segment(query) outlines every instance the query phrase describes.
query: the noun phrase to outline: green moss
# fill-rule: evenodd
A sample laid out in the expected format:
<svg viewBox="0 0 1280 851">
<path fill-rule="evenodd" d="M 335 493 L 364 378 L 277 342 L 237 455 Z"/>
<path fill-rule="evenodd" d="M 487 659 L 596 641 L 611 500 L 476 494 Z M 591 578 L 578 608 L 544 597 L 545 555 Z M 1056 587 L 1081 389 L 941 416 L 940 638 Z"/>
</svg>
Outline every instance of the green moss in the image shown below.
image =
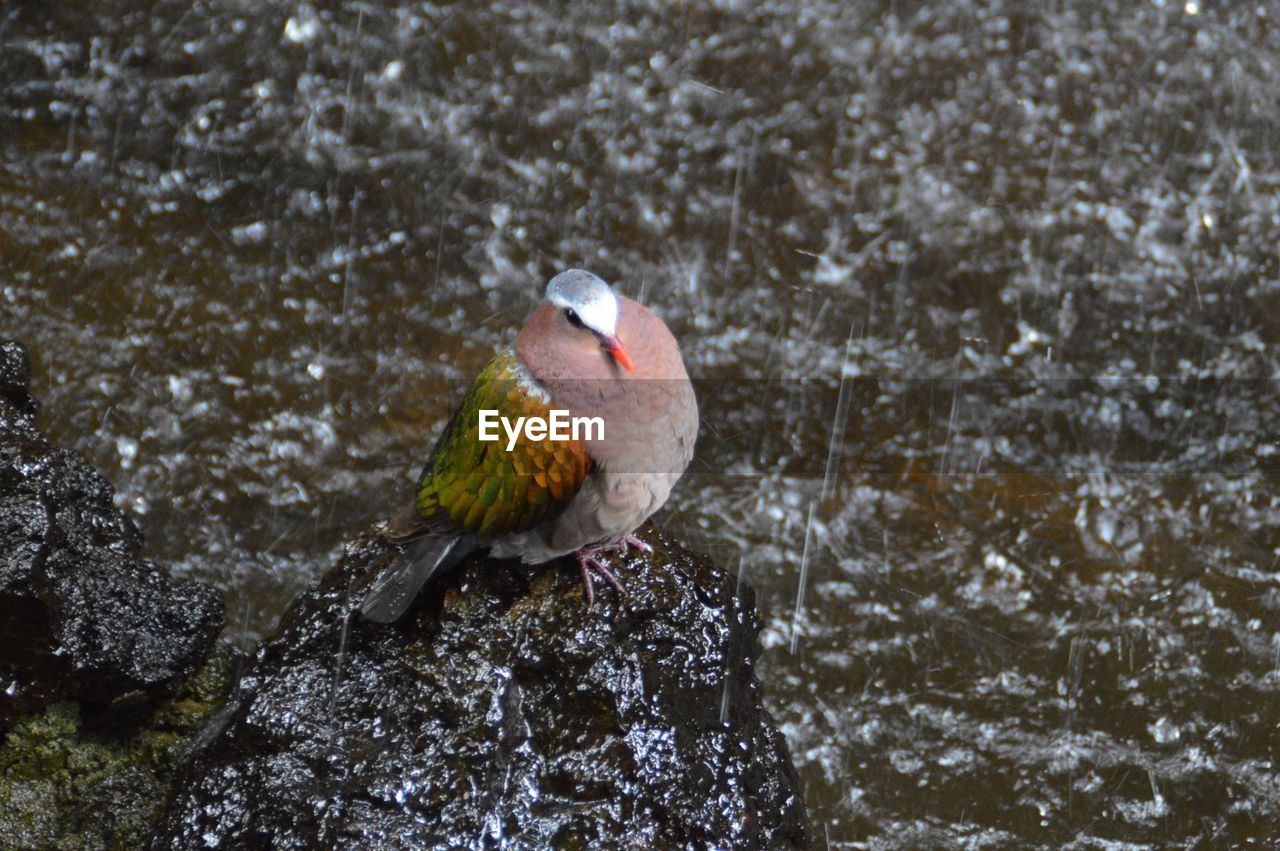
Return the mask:
<svg viewBox="0 0 1280 851">
<path fill-rule="evenodd" d="M 178 687 L 172 697 L 154 706 L 135 696 L 125 696 L 110 707 L 90 713 L 75 703 L 56 704 L 20 721 L 0 743 L 0 848 L 68 851 L 146 848 L 156 816 L 187 745 L 231 689 L 237 664 L 236 651 L 219 644 L 199 673 Z"/>
</svg>

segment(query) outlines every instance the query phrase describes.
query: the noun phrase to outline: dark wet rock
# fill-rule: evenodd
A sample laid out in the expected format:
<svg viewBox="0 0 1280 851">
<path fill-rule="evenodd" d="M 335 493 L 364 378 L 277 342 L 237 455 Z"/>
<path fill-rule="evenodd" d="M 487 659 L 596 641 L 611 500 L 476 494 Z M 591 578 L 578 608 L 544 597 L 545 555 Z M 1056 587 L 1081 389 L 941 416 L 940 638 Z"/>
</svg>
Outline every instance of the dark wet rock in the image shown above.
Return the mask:
<svg viewBox="0 0 1280 851">
<path fill-rule="evenodd" d="M 31 368 L 29 355 L 24 346 L 15 341 L 0 341 L 0 395 L 24 415 L 33 418 L 38 411 L 38 402 L 29 392 Z"/>
<path fill-rule="evenodd" d="M 219 645 L 197 674 L 176 686 L 171 697 L 157 704 L 123 698 L 110 706 L 98 707 L 68 702 L 55 704 L 21 719 L 0 741 L 0 848 L 75 851 L 142 848 L 152 838 L 157 815 L 176 770 L 189 749 L 192 739 L 227 695 L 242 657 L 227 644 Z"/>
<path fill-rule="evenodd" d="M 113 488 L 75 452 L 51 445 L 33 426 L 34 405 L 27 391 L 28 361 L 20 345 L 0 346 L 0 613 L 0 730 L 8 728 L 23 714 L 63 699 L 105 703 L 128 691 L 154 691 L 191 672 L 205 659 L 223 623 L 223 607 L 216 590 L 196 582 L 176 580 L 140 556 L 141 536 L 133 522 L 113 504 Z"/>
<path fill-rule="evenodd" d="M 752 592 L 703 559 L 691 556 L 652 531 L 644 535 L 659 547 L 655 556 L 628 558 L 616 567 L 629 590 L 624 601 L 605 588 L 591 611 L 584 607 L 575 568 L 563 562 L 531 569 L 477 558 L 428 588 L 401 623 L 383 626 L 352 617 L 344 652 L 339 652 L 351 586 L 389 557 L 387 546 L 371 535 L 352 543 L 338 567 L 288 611 L 276 637 L 267 642 L 178 789 L 155 848 L 243 847 L 254 842 L 276 848 L 512 847 L 517 848 L 786 848 L 806 846 L 804 807 L 786 745 L 764 710 L 754 672 L 757 623 Z"/>
</svg>

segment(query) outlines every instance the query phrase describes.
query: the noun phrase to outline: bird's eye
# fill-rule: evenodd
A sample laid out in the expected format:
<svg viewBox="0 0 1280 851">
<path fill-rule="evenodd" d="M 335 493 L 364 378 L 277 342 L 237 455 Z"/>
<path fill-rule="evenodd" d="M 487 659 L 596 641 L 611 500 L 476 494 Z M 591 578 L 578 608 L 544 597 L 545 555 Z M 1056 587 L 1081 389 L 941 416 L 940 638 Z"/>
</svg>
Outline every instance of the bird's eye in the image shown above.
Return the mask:
<svg viewBox="0 0 1280 851">
<path fill-rule="evenodd" d="M 585 323 L 580 318 L 575 310 L 571 308 L 565 308 L 565 315 L 572 326 L 579 328 L 585 328 Z"/>
</svg>

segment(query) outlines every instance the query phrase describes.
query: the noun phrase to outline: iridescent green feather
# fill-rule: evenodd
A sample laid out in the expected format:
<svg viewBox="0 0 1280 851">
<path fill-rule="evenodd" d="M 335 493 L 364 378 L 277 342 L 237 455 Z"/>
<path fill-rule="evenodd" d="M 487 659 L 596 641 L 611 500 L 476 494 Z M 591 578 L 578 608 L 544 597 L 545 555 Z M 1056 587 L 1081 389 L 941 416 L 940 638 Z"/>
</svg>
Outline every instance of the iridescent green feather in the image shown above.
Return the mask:
<svg viewBox="0 0 1280 851">
<path fill-rule="evenodd" d="M 493 408 L 514 424 L 517 417 L 546 417 L 550 408 L 520 381 L 521 369 L 513 352 L 504 349 L 483 370 L 437 442 L 420 478 L 417 493 L 417 509 L 427 521 L 469 533 L 487 536 L 524 531 L 556 515 L 575 494 L 591 468 L 591 460 L 581 441 L 527 441 L 522 434 L 516 446 L 508 453 L 506 432 L 499 426 L 499 441 L 479 440 L 479 411 Z"/>
</svg>

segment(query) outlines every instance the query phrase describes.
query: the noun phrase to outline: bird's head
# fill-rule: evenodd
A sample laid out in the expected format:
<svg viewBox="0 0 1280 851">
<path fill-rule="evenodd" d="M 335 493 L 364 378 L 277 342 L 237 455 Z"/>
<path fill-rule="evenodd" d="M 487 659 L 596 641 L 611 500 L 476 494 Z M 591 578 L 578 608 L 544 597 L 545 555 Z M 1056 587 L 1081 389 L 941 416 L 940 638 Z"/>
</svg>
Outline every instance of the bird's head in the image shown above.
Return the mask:
<svg viewBox="0 0 1280 851">
<path fill-rule="evenodd" d="M 592 334 L 598 339 L 600 347 L 610 354 L 617 363 L 629 372 L 634 373 L 636 369 L 617 334 L 618 300 L 611 288 L 605 281 L 592 273 L 581 269 L 571 269 L 557 275 L 547 284 L 545 300 L 558 309 L 565 333 Z"/>
</svg>

